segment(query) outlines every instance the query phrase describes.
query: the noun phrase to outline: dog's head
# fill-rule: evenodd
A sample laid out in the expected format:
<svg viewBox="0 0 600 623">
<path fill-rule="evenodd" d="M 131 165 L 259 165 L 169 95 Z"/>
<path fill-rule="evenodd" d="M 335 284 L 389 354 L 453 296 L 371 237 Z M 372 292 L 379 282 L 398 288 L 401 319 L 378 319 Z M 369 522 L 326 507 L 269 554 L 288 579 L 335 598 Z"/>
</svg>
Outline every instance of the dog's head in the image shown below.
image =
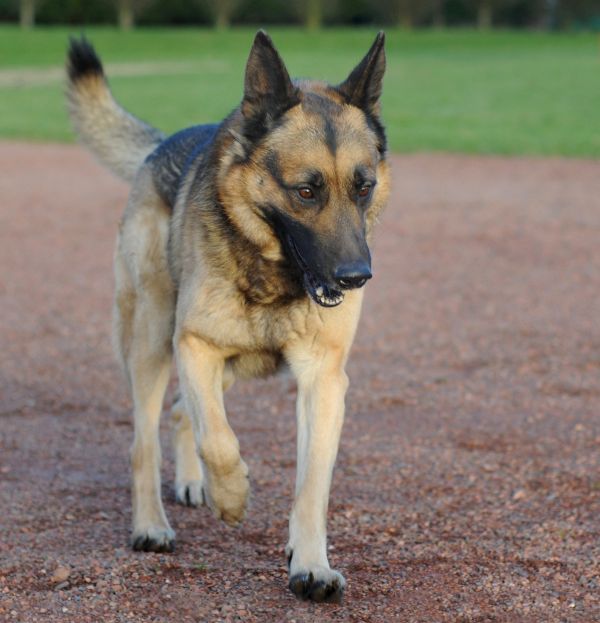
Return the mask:
<svg viewBox="0 0 600 623">
<path fill-rule="evenodd" d="M 336 86 L 318 82 L 292 81 L 270 38 L 262 31 L 257 34 L 247 63 L 243 101 L 230 131 L 229 166 L 224 167 L 219 186 L 222 200 L 229 206 L 231 217 L 258 246 L 265 257 L 280 260 L 282 253 L 302 280 L 306 291 L 319 305 L 330 307 L 342 303 L 345 290 L 362 287 L 371 276 L 371 261 L 368 239 L 372 224 L 387 199 L 389 188 L 385 136 L 379 115 L 379 104 L 385 67 L 384 34 L 379 33 L 369 51 L 344 82 Z"/>
</svg>

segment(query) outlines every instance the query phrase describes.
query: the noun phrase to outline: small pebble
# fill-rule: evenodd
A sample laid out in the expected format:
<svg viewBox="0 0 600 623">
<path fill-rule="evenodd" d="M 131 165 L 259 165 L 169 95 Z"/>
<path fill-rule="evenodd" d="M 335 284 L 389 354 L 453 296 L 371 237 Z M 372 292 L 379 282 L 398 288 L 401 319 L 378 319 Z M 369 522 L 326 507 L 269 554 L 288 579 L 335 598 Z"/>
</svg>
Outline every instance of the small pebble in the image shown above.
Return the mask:
<svg viewBox="0 0 600 623">
<path fill-rule="evenodd" d="M 53 574 L 50 579 L 54 583 L 59 584 L 66 581 L 69 577 L 71 572 L 69 568 L 62 566 L 58 566 L 55 570 Z"/>
<path fill-rule="evenodd" d="M 526 491 L 523 489 L 519 489 L 514 493 L 512 497 L 513 501 L 518 501 L 524 499 L 526 496 Z"/>
</svg>

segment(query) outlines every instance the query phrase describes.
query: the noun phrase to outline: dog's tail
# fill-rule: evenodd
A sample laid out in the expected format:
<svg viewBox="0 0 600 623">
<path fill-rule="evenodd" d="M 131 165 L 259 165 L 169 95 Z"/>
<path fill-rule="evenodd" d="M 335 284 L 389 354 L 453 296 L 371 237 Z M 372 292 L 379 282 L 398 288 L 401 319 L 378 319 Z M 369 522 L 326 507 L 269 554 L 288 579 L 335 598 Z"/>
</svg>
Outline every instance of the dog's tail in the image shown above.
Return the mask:
<svg viewBox="0 0 600 623">
<path fill-rule="evenodd" d="M 67 92 L 70 116 L 75 130 L 80 139 L 105 166 L 114 173 L 127 181 L 132 181 L 139 167 L 144 160 L 164 138 L 163 134 L 135 117 L 120 107 L 111 94 L 101 62 L 91 44 L 83 37 L 79 40 L 71 38 L 69 47 L 67 63 L 68 83 Z"/>
</svg>

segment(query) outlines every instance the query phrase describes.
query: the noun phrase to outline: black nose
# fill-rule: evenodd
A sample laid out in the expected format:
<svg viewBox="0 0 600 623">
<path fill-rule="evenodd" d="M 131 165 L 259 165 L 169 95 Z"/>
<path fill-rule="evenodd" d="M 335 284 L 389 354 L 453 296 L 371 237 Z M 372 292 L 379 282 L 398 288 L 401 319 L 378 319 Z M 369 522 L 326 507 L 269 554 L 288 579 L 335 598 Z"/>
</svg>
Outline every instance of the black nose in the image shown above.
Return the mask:
<svg viewBox="0 0 600 623">
<path fill-rule="evenodd" d="M 372 276 L 369 264 L 366 262 L 361 260 L 342 265 L 337 268 L 334 274 L 334 278 L 337 284 L 343 289 L 352 289 L 362 287 Z"/>
</svg>

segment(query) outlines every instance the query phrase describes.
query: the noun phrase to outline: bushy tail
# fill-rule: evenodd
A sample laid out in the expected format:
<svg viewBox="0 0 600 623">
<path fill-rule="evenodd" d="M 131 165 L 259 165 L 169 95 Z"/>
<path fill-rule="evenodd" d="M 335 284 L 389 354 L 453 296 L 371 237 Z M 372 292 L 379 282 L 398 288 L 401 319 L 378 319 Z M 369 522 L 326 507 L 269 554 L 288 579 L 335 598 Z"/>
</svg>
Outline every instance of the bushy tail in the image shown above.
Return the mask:
<svg viewBox="0 0 600 623">
<path fill-rule="evenodd" d="M 100 60 L 91 44 L 83 37 L 79 40 L 71 39 L 67 58 L 68 86 L 67 91 L 70 115 L 74 128 L 80 139 L 103 164 L 114 173 L 127 181 L 132 181 L 139 167 L 148 154 L 164 139 L 163 134 L 130 114 L 118 105 L 111 94 Z"/>
</svg>

